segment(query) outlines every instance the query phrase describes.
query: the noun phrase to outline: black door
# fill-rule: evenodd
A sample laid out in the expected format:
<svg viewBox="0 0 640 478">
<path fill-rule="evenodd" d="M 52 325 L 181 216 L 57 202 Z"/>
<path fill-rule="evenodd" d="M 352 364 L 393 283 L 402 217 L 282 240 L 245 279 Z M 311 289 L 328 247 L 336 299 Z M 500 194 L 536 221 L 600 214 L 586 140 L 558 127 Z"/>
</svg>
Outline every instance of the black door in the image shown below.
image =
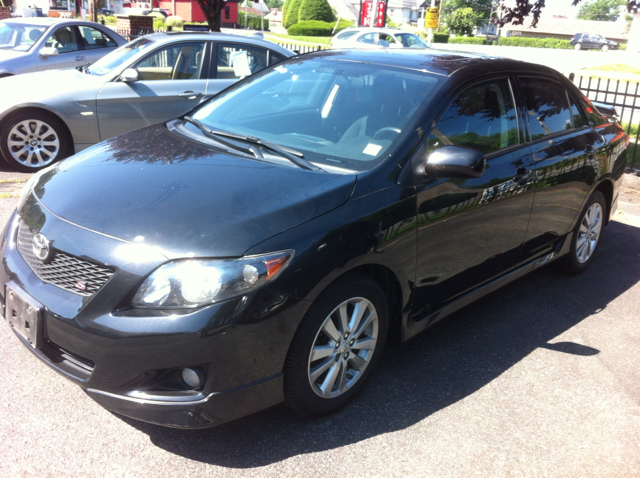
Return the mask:
<svg viewBox="0 0 640 478">
<path fill-rule="evenodd" d="M 529 190 L 532 177 L 528 172 L 532 162 L 527 145 L 521 144 L 515 104 L 509 78 L 500 78 L 472 85 L 459 94 L 436 123 L 425 147 L 430 151 L 449 144 L 479 149 L 486 155 L 486 170 L 482 176 L 473 179 L 451 178 L 434 179 L 418 192 L 417 201 L 419 224 L 417 254 L 417 270 L 414 303 L 415 320 L 471 289 L 504 273 L 518 263 L 522 244 L 525 237 L 533 196 Z"/>
<path fill-rule="evenodd" d="M 571 228 L 585 201 L 594 182 L 599 174 L 600 164 L 594 154 L 603 141 L 600 135 L 588 126 L 584 113 L 564 85 L 555 81 L 541 78 L 523 77 L 520 81 L 528 115 L 529 128 L 532 142 L 529 150 L 534 162 L 531 169 L 535 172 L 535 193 L 531 218 L 523 251 L 525 258 L 545 254 L 551 251 Z"/>
</svg>

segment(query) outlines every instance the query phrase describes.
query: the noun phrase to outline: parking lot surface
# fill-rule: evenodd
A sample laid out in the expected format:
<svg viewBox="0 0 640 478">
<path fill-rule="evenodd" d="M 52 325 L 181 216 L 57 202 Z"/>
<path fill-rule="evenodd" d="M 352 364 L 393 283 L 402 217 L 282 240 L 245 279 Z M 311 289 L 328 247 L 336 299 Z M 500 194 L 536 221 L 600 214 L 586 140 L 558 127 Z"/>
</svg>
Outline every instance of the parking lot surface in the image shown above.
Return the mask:
<svg viewBox="0 0 640 478">
<path fill-rule="evenodd" d="M 629 188 L 623 192 L 618 218 L 606 228 L 601 247 L 591 269 L 581 276 L 567 277 L 551 267 L 541 269 L 453 315 L 441 325 L 400 348 L 388 348 L 379 371 L 359 398 L 335 415 L 316 420 L 300 418 L 282 405 L 216 428 L 188 431 L 163 428 L 113 414 L 94 403 L 82 390 L 54 372 L 23 347 L 5 322 L 0 321 L 0 379 L 5 388 L 0 397 L 0 439 L 4 444 L 0 470 L 1 477 L 275 476 L 282 477 L 366 476 L 491 477 L 640 477 L 640 193 Z M 5 224 L 18 199 L 0 197 L 0 224 Z M 0 182 L 28 177 L 5 170 L 0 172 Z"/>
</svg>

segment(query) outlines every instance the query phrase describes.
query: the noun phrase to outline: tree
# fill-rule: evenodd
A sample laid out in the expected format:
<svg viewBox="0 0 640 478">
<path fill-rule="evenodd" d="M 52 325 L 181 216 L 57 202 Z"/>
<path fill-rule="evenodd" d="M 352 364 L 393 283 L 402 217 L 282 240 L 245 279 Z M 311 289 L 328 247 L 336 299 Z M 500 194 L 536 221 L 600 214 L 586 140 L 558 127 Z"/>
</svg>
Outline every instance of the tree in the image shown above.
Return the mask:
<svg viewBox="0 0 640 478">
<path fill-rule="evenodd" d="M 298 15 L 298 22 L 304 21 L 315 20 L 327 22 L 333 22 L 335 19 L 332 9 L 327 0 L 302 0 Z"/>
<path fill-rule="evenodd" d="M 285 3 L 284 17 L 283 24 L 284 28 L 287 29 L 292 25 L 298 23 L 298 17 L 301 4 L 303 0 L 287 0 Z"/>
<path fill-rule="evenodd" d="M 210 31 L 220 32 L 221 22 L 221 12 L 223 11 L 226 1 L 224 0 L 197 0 L 198 3 L 204 15 Z"/>
<path fill-rule="evenodd" d="M 501 13 L 501 24 L 510 23 L 518 25 L 523 24 L 526 18 L 532 15 L 532 26 L 536 26 L 540 17 L 541 11 L 545 6 L 545 0 L 516 0 L 516 6 L 506 6 L 512 4 L 514 0 L 496 0 L 496 6 Z M 636 13 L 640 12 L 640 0 L 626 0 L 628 13 Z M 577 6 L 583 0 L 572 0 L 572 5 Z M 555 3 L 561 0 L 554 0 Z"/>
<path fill-rule="evenodd" d="M 489 19 L 494 0 L 446 0 L 442 7 L 443 16 L 449 16 L 455 13 L 457 10 L 465 8 L 471 8 L 475 12 L 479 19 Z"/>
<path fill-rule="evenodd" d="M 276 9 L 281 10 L 284 3 L 284 0 L 265 0 L 265 2 L 270 9 Z"/>
<path fill-rule="evenodd" d="M 449 30 L 457 35 L 472 35 L 474 27 L 475 27 L 480 19 L 480 17 L 472 8 L 466 7 L 468 8 L 461 8 L 457 10 L 452 14 L 447 17 L 446 22 Z"/>
<path fill-rule="evenodd" d="M 582 5 L 579 11 L 578 18 L 584 20 L 611 21 L 617 21 L 620 15 L 619 7 L 627 3 L 626 0 L 596 0 Z"/>
</svg>

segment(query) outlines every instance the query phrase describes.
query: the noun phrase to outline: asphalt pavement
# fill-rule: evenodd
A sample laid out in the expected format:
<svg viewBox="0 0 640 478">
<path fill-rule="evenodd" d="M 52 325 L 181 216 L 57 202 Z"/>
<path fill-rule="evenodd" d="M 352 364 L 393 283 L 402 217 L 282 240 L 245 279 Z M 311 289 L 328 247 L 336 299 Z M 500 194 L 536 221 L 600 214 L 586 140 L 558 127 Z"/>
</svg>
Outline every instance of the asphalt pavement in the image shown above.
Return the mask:
<svg viewBox="0 0 640 478">
<path fill-rule="evenodd" d="M 168 429 L 119 416 L 98 406 L 79 388 L 51 370 L 21 345 L 5 322 L 0 321 L 0 439 L 3 444 L 0 477 L 148 477 L 152 476 L 367 477 L 625 477 L 640 476 L 640 193 L 635 189 L 624 189 L 617 218 L 605 230 L 600 249 L 591 268 L 581 276 L 567 277 L 550 266 L 539 270 L 455 314 L 435 329 L 401 347 L 387 349 L 380 369 L 361 396 L 340 413 L 318 420 L 298 417 L 282 405 L 215 428 L 193 431 Z M 0 224 L 4 224 L 19 199 L 0 196 Z M 0 169 L 0 181 L 24 179 L 28 176 Z"/>
</svg>

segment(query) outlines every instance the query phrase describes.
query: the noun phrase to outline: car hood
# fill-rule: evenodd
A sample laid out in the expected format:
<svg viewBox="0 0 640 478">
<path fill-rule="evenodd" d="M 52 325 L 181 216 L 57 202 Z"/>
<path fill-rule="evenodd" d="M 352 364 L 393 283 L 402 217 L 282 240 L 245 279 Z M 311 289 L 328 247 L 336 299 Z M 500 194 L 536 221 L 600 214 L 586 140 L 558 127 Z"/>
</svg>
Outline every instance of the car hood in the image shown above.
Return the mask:
<svg viewBox="0 0 640 478">
<path fill-rule="evenodd" d="M 356 181 L 355 175 L 338 175 L 273 164 L 229 154 L 169 132 L 163 123 L 115 137 L 51 167 L 41 174 L 34 187 L 34 192 L 44 206 L 56 216 L 81 227 L 131 242 L 149 245 L 170 258 L 185 257 L 239 257 L 256 244 L 338 207 L 350 197 Z"/>
<path fill-rule="evenodd" d="M 93 87 L 97 89 L 105 82 L 105 77 L 95 76 L 80 72 L 74 69 L 63 69 L 59 70 L 51 70 L 22 74 L 0 79 L 3 90 L 12 93 L 0 95 L 0 114 L 12 106 L 26 103 L 31 104 L 43 103 L 47 104 L 49 100 L 69 93 L 73 93 Z"/>
<path fill-rule="evenodd" d="M 0 49 L 0 65 L 5 61 L 9 61 L 15 58 L 19 58 L 29 54 L 29 52 L 21 51 L 10 50 Z"/>
</svg>

